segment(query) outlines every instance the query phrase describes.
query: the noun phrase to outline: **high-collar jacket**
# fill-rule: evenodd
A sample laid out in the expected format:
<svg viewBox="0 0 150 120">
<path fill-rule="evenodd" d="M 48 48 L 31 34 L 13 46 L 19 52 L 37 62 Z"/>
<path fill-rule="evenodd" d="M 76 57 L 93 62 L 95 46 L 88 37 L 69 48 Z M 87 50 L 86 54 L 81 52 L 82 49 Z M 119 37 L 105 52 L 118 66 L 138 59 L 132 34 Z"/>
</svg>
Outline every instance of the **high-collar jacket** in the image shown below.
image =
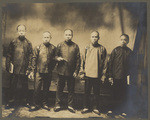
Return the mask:
<svg viewBox="0 0 150 120">
<path fill-rule="evenodd" d="M 13 73 L 16 74 L 26 74 L 27 70 L 31 70 L 31 60 L 33 53 L 32 45 L 29 40 L 28 41 L 25 37 L 24 40 L 20 40 L 19 37 L 14 40 L 10 42 L 8 49 L 8 51 L 6 59 L 6 70 L 9 71 L 10 65 L 10 63 L 12 63 L 14 67 L 13 68 Z"/>
<path fill-rule="evenodd" d="M 81 63 L 80 57 L 80 53 L 78 45 L 72 41 L 67 42 L 65 41 L 63 42 L 62 42 L 59 44 L 58 44 L 56 52 L 56 60 L 59 56 L 60 57 L 64 58 L 64 61 L 62 61 L 58 62 L 57 68 L 58 74 L 68 76 L 72 76 L 74 72 L 75 72 L 77 75 L 80 69 L 80 61 Z"/>
<path fill-rule="evenodd" d="M 48 73 L 52 72 L 53 68 L 54 70 L 55 64 L 55 57 L 56 47 L 53 45 L 49 43 L 50 44 L 44 45 L 43 43 L 41 44 L 40 45 L 35 47 L 33 54 L 32 61 L 32 68 L 34 72 L 44 73 Z"/>
<path fill-rule="evenodd" d="M 87 54 L 93 47 L 98 48 L 98 66 L 97 64 L 98 68 L 98 78 L 100 78 L 104 75 L 105 77 L 106 72 L 105 68 L 106 70 L 106 63 L 105 59 L 106 61 L 106 56 L 107 52 L 105 48 L 106 47 L 101 46 L 103 45 L 98 44 L 94 46 L 91 44 L 89 44 L 89 45 L 85 47 L 82 57 L 81 67 L 80 71 L 81 73 L 85 73 L 86 75 L 85 70 L 85 63 L 87 58 Z"/>
<path fill-rule="evenodd" d="M 126 46 L 123 47 L 119 46 L 115 48 L 112 52 L 110 56 L 110 57 L 108 65 L 108 76 L 113 78 L 116 79 L 123 79 L 127 77 L 128 74 L 129 76 L 130 72 L 130 64 L 132 52 L 132 50 Z"/>
</svg>

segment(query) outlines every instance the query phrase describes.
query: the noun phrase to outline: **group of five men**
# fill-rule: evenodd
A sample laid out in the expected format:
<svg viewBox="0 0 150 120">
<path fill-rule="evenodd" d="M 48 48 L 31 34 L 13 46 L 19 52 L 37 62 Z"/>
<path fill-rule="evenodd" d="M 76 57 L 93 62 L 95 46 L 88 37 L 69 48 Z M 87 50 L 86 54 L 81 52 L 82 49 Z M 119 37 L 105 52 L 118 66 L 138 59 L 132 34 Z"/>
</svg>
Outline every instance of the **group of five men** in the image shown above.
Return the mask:
<svg viewBox="0 0 150 120">
<path fill-rule="evenodd" d="M 47 31 L 43 33 L 43 42 L 33 50 L 32 45 L 25 37 L 26 29 L 26 25 L 18 25 L 17 29 L 19 36 L 14 40 L 10 42 L 9 48 L 6 60 L 6 69 L 9 73 L 10 69 L 10 66 L 13 65 L 13 77 L 11 82 L 10 91 L 11 92 L 10 97 L 9 103 L 14 102 L 21 104 L 26 104 L 26 100 L 28 91 L 28 79 L 35 79 L 34 88 L 34 93 L 33 98 L 34 106 L 31 110 L 35 111 L 40 109 L 41 107 L 50 109 L 47 105 L 48 101 L 48 95 L 49 89 L 51 82 L 52 76 L 52 72 L 55 66 L 56 66 L 59 79 L 58 80 L 56 95 L 56 99 L 54 111 L 57 112 L 62 109 L 63 93 L 64 88 L 67 81 L 68 97 L 68 111 L 75 113 L 75 110 L 73 105 L 74 99 L 75 78 L 80 74 L 80 78 L 85 80 L 85 88 L 84 107 L 81 113 L 86 113 L 92 110 L 95 114 L 100 114 L 99 101 L 100 88 L 100 84 L 103 83 L 107 75 L 109 81 L 114 85 L 114 89 L 116 97 L 122 98 L 122 94 L 126 95 L 126 79 L 129 74 L 129 58 L 131 55 L 131 50 L 126 46 L 129 41 L 129 36 L 125 34 L 120 35 L 121 41 L 121 45 L 114 49 L 111 54 L 108 64 L 106 64 L 106 57 L 107 53 L 105 47 L 104 47 L 98 43 L 100 37 L 98 31 L 93 31 L 91 34 L 91 43 L 86 47 L 81 60 L 79 46 L 72 41 L 73 35 L 73 31 L 67 28 L 64 32 L 64 36 L 65 40 L 56 47 L 50 43 L 51 37 L 51 33 Z M 90 109 L 90 94 L 93 87 L 94 98 L 93 105 Z M 16 94 L 19 87 L 19 95 Z M 104 68 L 107 66 L 107 72 Z M 40 92 L 43 87 L 43 93 Z"/>
</svg>

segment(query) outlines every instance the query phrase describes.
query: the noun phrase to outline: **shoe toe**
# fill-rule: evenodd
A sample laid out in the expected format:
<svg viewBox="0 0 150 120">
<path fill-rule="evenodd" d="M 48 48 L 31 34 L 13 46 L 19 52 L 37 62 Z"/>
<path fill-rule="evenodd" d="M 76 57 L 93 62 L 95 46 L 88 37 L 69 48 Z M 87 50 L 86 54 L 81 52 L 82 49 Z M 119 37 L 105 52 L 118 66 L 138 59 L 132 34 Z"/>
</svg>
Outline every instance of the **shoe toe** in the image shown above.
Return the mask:
<svg viewBox="0 0 150 120">
<path fill-rule="evenodd" d="M 83 114 L 90 112 L 90 110 L 86 108 L 85 108 L 80 112 Z"/>
<path fill-rule="evenodd" d="M 40 107 L 36 107 L 32 106 L 29 111 L 36 111 L 40 109 Z"/>
<path fill-rule="evenodd" d="M 45 109 L 49 111 L 50 111 L 50 110 L 49 106 L 45 105 L 44 107 L 43 105 L 43 109 Z"/>
<path fill-rule="evenodd" d="M 100 115 L 100 114 L 99 110 L 95 109 L 94 108 L 93 113 Z"/>
<path fill-rule="evenodd" d="M 68 110 L 73 113 L 75 113 L 76 112 L 74 108 L 69 106 L 68 105 Z"/>
<path fill-rule="evenodd" d="M 54 110 L 54 112 L 59 112 L 61 109 L 61 107 L 55 107 Z"/>
</svg>

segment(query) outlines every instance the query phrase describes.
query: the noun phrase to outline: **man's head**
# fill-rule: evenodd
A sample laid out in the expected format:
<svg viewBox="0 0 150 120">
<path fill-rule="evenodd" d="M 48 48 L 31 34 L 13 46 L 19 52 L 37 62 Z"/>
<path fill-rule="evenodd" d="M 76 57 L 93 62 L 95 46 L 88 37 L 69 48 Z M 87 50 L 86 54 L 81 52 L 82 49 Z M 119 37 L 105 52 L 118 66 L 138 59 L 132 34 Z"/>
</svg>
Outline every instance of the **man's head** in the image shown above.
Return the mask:
<svg viewBox="0 0 150 120">
<path fill-rule="evenodd" d="M 94 46 L 95 45 L 97 44 L 100 37 L 99 36 L 99 32 L 97 31 L 93 31 L 91 34 L 91 42 Z"/>
<path fill-rule="evenodd" d="M 43 43 L 45 44 L 49 43 L 52 37 L 51 38 L 51 33 L 47 31 L 43 33 Z"/>
<path fill-rule="evenodd" d="M 120 42 L 121 46 L 126 46 L 129 42 L 129 36 L 126 34 L 122 34 L 120 37 Z"/>
<path fill-rule="evenodd" d="M 64 32 L 64 37 L 66 41 L 71 41 L 73 37 L 73 31 L 70 29 L 66 29 Z"/>
<path fill-rule="evenodd" d="M 18 25 L 17 27 L 17 31 L 20 37 L 24 37 L 26 33 L 26 26 L 24 25 Z"/>
</svg>

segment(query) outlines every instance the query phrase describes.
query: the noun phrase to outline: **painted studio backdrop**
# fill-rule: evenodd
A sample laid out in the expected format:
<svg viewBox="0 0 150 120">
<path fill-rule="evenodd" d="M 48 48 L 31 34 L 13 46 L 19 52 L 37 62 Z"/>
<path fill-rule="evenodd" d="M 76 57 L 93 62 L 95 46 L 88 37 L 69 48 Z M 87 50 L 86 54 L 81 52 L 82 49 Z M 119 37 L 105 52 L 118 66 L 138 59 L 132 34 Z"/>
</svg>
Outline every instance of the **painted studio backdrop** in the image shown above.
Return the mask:
<svg viewBox="0 0 150 120">
<path fill-rule="evenodd" d="M 90 35 L 91 31 L 96 30 L 100 32 L 100 38 L 99 43 L 103 45 L 107 50 L 108 56 L 115 47 L 119 45 L 120 35 L 124 33 L 128 34 L 130 38 L 130 41 L 128 45 L 134 52 L 133 60 L 135 64 L 134 67 L 134 76 L 132 81 L 135 89 L 130 91 L 134 91 L 138 99 L 138 103 L 141 104 L 143 109 L 147 111 L 147 87 L 148 83 L 147 66 L 147 13 L 147 4 L 143 2 L 139 3 L 103 3 L 38 3 L 28 4 L 14 3 L 4 4 L 2 8 L 2 31 L 3 53 L 3 88 L 9 88 L 9 74 L 5 70 L 5 59 L 7 52 L 8 45 L 13 38 L 17 37 L 17 33 L 16 28 L 18 24 L 24 24 L 27 28 L 27 32 L 26 37 L 31 41 L 33 48 L 38 45 L 42 42 L 42 33 L 45 31 L 50 31 L 52 35 L 51 43 L 56 45 L 64 40 L 63 36 L 64 30 L 68 28 L 73 30 L 74 34 L 73 41 L 78 44 L 80 48 L 81 54 L 86 45 L 90 43 Z M 76 92 L 83 92 L 83 85 L 78 82 L 76 84 Z M 55 91 L 56 87 L 55 78 L 49 90 Z M 32 85 L 32 81 L 29 81 L 29 85 L 30 89 L 33 89 Z M 142 108 L 138 106 L 141 110 Z"/>
</svg>

